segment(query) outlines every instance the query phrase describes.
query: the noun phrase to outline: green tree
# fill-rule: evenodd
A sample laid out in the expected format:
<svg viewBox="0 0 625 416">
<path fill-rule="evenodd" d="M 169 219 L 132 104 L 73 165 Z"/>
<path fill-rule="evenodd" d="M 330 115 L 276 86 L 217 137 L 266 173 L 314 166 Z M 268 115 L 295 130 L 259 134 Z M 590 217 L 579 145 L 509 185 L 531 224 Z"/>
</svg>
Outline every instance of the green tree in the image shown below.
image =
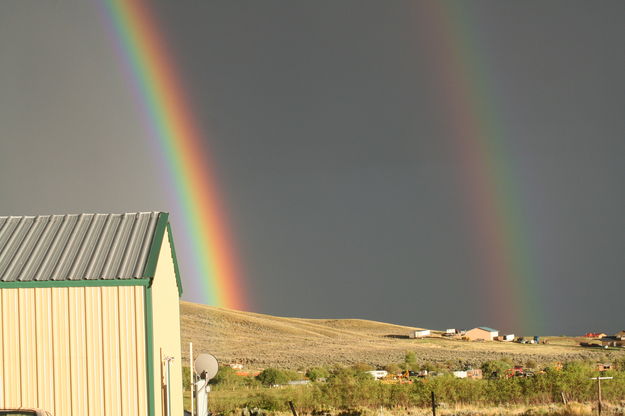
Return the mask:
<svg viewBox="0 0 625 416">
<path fill-rule="evenodd" d="M 258 380 L 264 385 L 267 386 L 278 385 L 287 383 L 289 381 L 289 377 L 284 371 L 274 368 L 267 368 L 260 373 L 256 378 Z"/>
<path fill-rule="evenodd" d="M 500 360 L 494 360 L 492 361 L 487 361 L 483 363 L 481 367 L 484 377 L 493 379 L 496 378 L 502 378 L 505 376 L 506 372 L 511 366 L 508 362 Z"/>
<path fill-rule="evenodd" d="M 228 366 L 221 366 L 218 371 L 215 377 L 208 382 L 213 385 L 230 386 L 235 386 L 244 384 L 245 377 L 240 376 L 236 375 L 236 371 Z"/>
<path fill-rule="evenodd" d="M 317 381 L 321 379 L 325 379 L 329 377 L 330 376 L 330 372 L 325 368 L 321 367 L 314 367 L 307 370 L 305 375 L 308 378 L 312 381 Z"/>
</svg>

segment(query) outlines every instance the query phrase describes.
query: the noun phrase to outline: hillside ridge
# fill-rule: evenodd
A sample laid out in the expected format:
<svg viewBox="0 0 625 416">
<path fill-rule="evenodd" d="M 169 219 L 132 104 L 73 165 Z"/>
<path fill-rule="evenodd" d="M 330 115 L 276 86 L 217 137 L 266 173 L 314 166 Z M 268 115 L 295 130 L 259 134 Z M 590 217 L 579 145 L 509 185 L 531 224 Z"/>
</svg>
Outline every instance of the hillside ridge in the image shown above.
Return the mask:
<svg viewBox="0 0 625 416">
<path fill-rule="evenodd" d="M 547 345 L 522 345 L 514 343 L 490 342 L 471 342 L 438 338 L 430 338 L 418 340 L 408 338 L 410 331 L 420 328 L 361 319 L 320 319 L 281 317 L 203 305 L 181 301 L 181 330 L 183 362 L 187 366 L 189 342 L 193 342 L 195 354 L 202 352 L 213 353 L 222 364 L 239 363 L 250 369 L 273 367 L 296 369 L 304 369 L 316 366 L 350 365 L 358 363 L 366 363 L 376 367 L 403 362 L 407 350 L 416 352 L 418 362 L 440 363 L 463 362 L 476 365 L 487 360 L 509 358 L 523 363 L 529 359 L 541 362 L 548 362 L 581 359 L 604 359 L 605 353 L 596 349 L 580 348 L 573 339 L 558 339 Z"/>
</svg>

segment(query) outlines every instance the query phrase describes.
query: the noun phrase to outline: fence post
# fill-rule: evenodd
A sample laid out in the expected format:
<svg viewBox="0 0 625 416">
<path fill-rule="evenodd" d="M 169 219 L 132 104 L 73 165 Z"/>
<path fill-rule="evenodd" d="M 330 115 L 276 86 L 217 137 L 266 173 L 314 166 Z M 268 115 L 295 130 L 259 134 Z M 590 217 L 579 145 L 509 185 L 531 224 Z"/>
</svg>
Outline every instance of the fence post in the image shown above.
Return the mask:
<svg viewBox="0 0 625 416">
<path fill-rule="evenodd" d="M 602 413 L 602 403 L 601 384 L 601 377 L 597 377 L 598 389 L 598 414 L 601 415 Z"/>
<path fill-rule="evenodd" d="M 294 406 L 293 402 L 291 401 L 287 402 L 289 403 L 290 408 L 293 415 L 294 416 L 298 416 L 298 415 Z"/>
<path fill-rule="evenodd" d="M 435 416 L 436 416 L 436 405 L 435 394 L 433 390 L 431 393 L 431 397 L 432 415 Z"/>
</svg>

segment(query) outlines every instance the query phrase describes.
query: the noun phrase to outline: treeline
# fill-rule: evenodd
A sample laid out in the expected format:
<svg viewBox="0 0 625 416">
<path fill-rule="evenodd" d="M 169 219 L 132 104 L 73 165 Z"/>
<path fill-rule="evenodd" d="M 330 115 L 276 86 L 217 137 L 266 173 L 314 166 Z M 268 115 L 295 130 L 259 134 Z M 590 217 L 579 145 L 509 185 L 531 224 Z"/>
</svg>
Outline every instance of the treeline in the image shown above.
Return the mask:
<svg viewBox="0 0 625 416">
<path fill-rule="evenodd" d="M 211 411 L 218 413 L 226 413 L 243 408 L 256 408 L 271 411 L 288 411 L 288 400 L 294 401 L 299 409 L 308 413 L 326 411 L 330 409 L 346 410 L 362 408 L 399 408 L 426 407 L 430 405 L 431 392 L 435 393 L 439 403 L 446 405 L 500 406 L 505 404 L 532 405 L 559 403 L 565 398 L 570 401 L 585 402 L 596 400 L 597 392 L 596 381 L 590 379 L 598 374 L 593 364 L 584 362 L 570 362 L 561 366 L 549 367 L 531 377 L 519 377 L 507 378 L 494 372 L 489 378 L 481 380 L 459 379 L 447 374 L 420 379 L 415 377 L 410 384 L 386 384 L 375 380 L 363 371 L 363 366 L 343 368 L 316 368 L 307 370 L 308 378 L 316 380 L 307 385 L 278 388 L 240 389 L 235 387 L 272 386 L 285 383 L 290 379 L 302 378 L 302 374 L 275 369 L 267 369 L 255 378 L 230 376 L 235 373 L 224 368 L 214 381 L 215 390 L 211 395 Z M 625 361 L 617 363 L 614 370 L 603 372 L 602 376 L 614 377 L 602 383 L 602 393 L 605 401 L 625 400 Z M 499 362 L 488 362 L 482 367 L 489 368 L 504 367 Z"/>
</svg>

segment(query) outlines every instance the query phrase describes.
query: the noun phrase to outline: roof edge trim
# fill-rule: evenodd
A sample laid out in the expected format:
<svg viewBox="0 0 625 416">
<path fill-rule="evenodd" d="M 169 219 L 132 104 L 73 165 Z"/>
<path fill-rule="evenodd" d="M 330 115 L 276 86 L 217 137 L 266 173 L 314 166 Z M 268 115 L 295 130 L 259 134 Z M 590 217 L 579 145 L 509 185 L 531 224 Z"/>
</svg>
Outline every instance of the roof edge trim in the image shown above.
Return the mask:
<svg viewBox="0 0 625 416">
<path fill-rule="evenodd" d="M 173 236 L 170 223 L 168 221 L 167 226 L 167 232 L 171 250 L 171 254 L 173 262 L 176 279 L 178 290 L 179 297 L 181 297 L 183 293 L 183 288 L 179 268 L 175 247 L 174 242 Z"/>
<path fill-rule="evenodd" d="M 158 219 L 150 247 L 150 248 L 143 274 L 143 278 L 148 278 L 151 280 L 154 278 L 160 250 L 165 232 L 168 222 L 168 218 L 169 214 L 165 212 L 160 212 Z"/>
</svg>

